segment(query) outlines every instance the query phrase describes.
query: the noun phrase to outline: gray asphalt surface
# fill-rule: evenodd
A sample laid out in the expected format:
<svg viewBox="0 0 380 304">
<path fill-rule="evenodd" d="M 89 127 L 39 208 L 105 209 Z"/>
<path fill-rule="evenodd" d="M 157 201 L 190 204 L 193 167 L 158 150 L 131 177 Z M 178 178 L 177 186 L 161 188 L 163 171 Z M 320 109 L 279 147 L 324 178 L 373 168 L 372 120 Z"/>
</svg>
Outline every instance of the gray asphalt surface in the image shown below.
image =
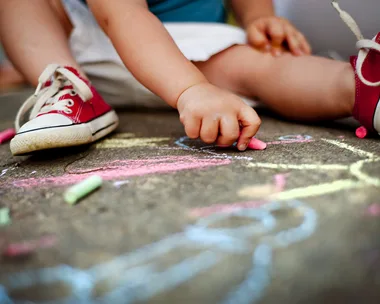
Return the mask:
<svg viewBox="0 0 380 304">
<path fill-rule="evenodd" d="M 0 206 L 11 209 L 12 224 L 0 229 L 0 238 L 4 244 L 34 240 L 48 236 L 54 240 L 52 244 L 24 258 L 0 258 L 0 303 L 46 303 L 159 303 L 380 303 L 380 265 L 380 143 L 378 139 L 357 139 L 354 134 L 356 124 L 352 120 L 322 125 L 300 125 L 281 120 L 261 110 L 263 124 L 258 137 L 269 143 L 267 150 L 240 153 L 233 149 L 223 150 L 187 139 L 175 112 L 125 109 L 119 111 L 121 123 L 118 131 L 99 143 L 84 147 L 44 152 L 33 156 L 11 157 L 8 144 L 0 145 Z M 101 175 L 105 182 L 100 189 L 73 206 L 64 202 L 62 194 L 69 186 L 93 174 Z M 15 92 L 1 97 L 0 129 L 11 127 L 14 116 L 26 93 Z"/>
</svg>

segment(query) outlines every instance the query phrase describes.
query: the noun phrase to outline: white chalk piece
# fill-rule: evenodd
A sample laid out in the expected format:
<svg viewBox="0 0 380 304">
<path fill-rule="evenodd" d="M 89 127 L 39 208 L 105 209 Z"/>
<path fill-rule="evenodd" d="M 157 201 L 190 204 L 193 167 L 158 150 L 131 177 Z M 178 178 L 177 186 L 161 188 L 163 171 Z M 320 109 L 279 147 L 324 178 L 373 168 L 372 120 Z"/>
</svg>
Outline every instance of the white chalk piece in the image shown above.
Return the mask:
<svg viewBox="0 0 380 304">
<path fill-rule="evenodd" d="M 100 176 L 94 175 L 75 185 L 69 188 L 64 194 L 64 198 L 66 202 L 72 205 L 74 204 L 82 198 L 94 191 L 102 185 L 102 179 Z"/>
</svg>

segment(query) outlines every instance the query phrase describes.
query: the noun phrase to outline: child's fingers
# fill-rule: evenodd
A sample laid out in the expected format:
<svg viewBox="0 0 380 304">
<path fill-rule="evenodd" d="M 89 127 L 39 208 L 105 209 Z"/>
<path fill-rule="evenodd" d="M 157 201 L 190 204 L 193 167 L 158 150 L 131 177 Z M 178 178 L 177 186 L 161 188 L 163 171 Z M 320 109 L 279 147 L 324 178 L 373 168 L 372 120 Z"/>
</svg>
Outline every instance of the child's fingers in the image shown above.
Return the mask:
<svg viewBox="0 0 380 304">
<path fill-rule="evenodd" d="M 198 138 L 200 135 L 201 119 L 195 117 L 189 118 L 183 118 L 181 117 L 180 119 L 183 124 L 184 125 L 186 134 L 189 138 L 194 139 Z"/>
<path fill-rule="evenodd" d="M 218 136 L 219 132 L 219 119 L 205 117 L 202 121 L 200 133 L 200 137 L 203 142 L 210 144 L 215 142 Z"/>
<path fill-rule="evenodd" d="M 259 117 L 255 111 L 251 108 L 247 106 L 247 107 L 242 108 L 240 112 L 238 117 L 240 124 L 242 128 L 241 130 L 241 134 L 238 141 L 237 146 L 239 150 L 244 151 L 247 147 L 250 141 L 255 134 L 256 134 L 260 127 L 261 123 L 261 121 Z"/>
<path fill-rule="evenodd" d="M 277 21 L 273 21 L 267 24 L 267 31 L 271 39 L 272 45 L 277 49 L 275 54 L 273 55 L 281 55 L 278 50 L 279 48 L 283 43 L 286 37 L 286 35 L 284 27 L 282 23 Z"/>
<path fill-rule="evenodd" d="M 262 48 L 264 49 L 270 47 L 270 44 L 268 39 L 264 31 L 261 31 L 258 27 L 254 26 L 251 26 L 248 31 L 248 37 L 249 43 L 253 46 L 261 49 Z"/>
<path fill-rule="evenodd" d="M 304 52 L 301 46 L 301 42 L 299 41 L 297 33 L 291 29 L 289 29 L 287 35 L 287 42 L 290 52 L 297 56 L 300 56 L 304 54 Z"/>
<path fill-rule="evenodd" d="M 298 33 L 298 39 L 300 42 L 300 46 L 303 51 L 306 55 L 310 55 L 312 50 L 310 45 L 304 35 L 299 32 Z"/>
<path fill-rule="evenodd" d="M 240 129 L 238 120 L 233 116 L 229 117 L 223 117 L 220 122 L 220 134 L 217 140 L 217 145 L 222 147 L 225 146 L 231 146 L 239 137 Z"/>
<path fill-rule="evenodd" d="M 288 45 L 290 50 L 293 54 L 298 56 L 301 55 L 310 55 L 311 51 L 311 48 L 309 44 L 303 34 L 300 33 L 293 25 L 289 23 L 286 28 L 286 37 Z"/>
</svg>

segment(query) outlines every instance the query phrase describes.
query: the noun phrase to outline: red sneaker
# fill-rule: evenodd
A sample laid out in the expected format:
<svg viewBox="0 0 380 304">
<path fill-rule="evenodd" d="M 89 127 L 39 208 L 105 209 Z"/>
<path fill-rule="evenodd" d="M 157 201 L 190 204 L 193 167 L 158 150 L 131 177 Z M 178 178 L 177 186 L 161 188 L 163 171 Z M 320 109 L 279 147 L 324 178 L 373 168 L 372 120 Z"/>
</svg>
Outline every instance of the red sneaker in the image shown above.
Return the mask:
<svg viewBox="0 0 380 304">
<path fill-rule="evenodd" d="M 34 95 L 27 99 L 17 114 L 15 123 L 17 134 L 12 140 L 10 145 L 11 151 L 14 155 L 24 154 L 46 149 L 74 146 L 91 143 L 105 136 L 114 130 L 118 125 L 118 118 L 116 114 L 91 85 L 85 80 L 81 78 L 76 70 L 70 67 L 63 67 L 54 64 L 48 66 L 39 78 L 39 84 Z M 20 127 L 20 122 L 23 117 L 30 110 L 29 121 Z"/>
<path fill-rule="evenodd" d="M 356 47 L 360 50 L 358 56 L 351 57 L 351 63 L 354 69 L 356 76 L 356 95 L 353 115 L 363 126 L 356 131 L 356 135 L 361 138 L 364 138 L 368 132 L 373 132 L 380 133 L 380 33 L 372 40 L 364 39 L 357 24 L 351 16 L 340 8 L 336 0 L 333 0 L 332 3 L 334 7 L 338 12 L 343 20 L 354 33 L 358 40 Z"/>
<path fill-rule="evenodd" d="M 355 71 L 356 77 L 356 97 L 353 112 L 353 116 L 364 126 L 357 130 L 356 135 L 360 138 L 364 138 L 368 132 L 373 132 L 380 133 L 380 53 L 380 33 L 378 33 L 374 40 L 360 40 L 357 45 L 363 48 L 359 51 L 359 55 L 351 57 L 351 63 Z"/>
</svg>

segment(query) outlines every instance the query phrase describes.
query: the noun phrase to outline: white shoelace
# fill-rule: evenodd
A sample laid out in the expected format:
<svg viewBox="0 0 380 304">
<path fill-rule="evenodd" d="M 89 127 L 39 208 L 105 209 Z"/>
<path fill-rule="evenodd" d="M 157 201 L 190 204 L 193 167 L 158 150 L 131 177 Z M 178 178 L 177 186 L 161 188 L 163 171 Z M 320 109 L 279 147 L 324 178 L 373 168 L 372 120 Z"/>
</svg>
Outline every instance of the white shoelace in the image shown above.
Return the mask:
<svg viewBox="0 0 380 304">
<path fill-rule="evenodd" d="M 332 4 L 339 14 L 341 18 L 351 30 L 355 35 L 358 41 L 355 46 L 360 50 L 358 56 L 356 68 L 359 79 L 365 84 L 372 87 L 380 86 L 380 82 L 371 82 L 365 79 L 362 73 L 362 67 L 365 60 L 370 50 L 374 50 L 380 53 L 380 44 L 372 40 L 365 39 L 361 32 L 359 27 L 355 21 L 350 14 L 345 11 L 341 9 L 338 3 L 338 0 L 332 0 Z"/>
<path fill-rule="evenodd" d="M 92 92 L 88 85 L 81 79 L 69 70 L 56 64 L 50 64 L 43 72 L 39 78 L 39 83 L 35 92 L 32 96 L 25 101 L 16 115 L 15 124 L 16 132 L 20 129 L 21 120 L 22 120 L 26 113 L 30 111 L 29 120 L 31 120 L 40 114 L 55 110 L 58 111 L 62 111 L 68 114 L 72 113 L 71 107 L 75 104 L 72 99 L 68 98 L 60 100 L 61 97 L 68 94 L 71 96 L 79 95 L 84 102 L 89 101 L 93 96 Z M 50 80 L 52 81 L 51 85 L 45 88 L 41 89 L 44 84 Z M 63 89 L 63 86 L 72 85 L 73 89 Z"/>
</svg>

